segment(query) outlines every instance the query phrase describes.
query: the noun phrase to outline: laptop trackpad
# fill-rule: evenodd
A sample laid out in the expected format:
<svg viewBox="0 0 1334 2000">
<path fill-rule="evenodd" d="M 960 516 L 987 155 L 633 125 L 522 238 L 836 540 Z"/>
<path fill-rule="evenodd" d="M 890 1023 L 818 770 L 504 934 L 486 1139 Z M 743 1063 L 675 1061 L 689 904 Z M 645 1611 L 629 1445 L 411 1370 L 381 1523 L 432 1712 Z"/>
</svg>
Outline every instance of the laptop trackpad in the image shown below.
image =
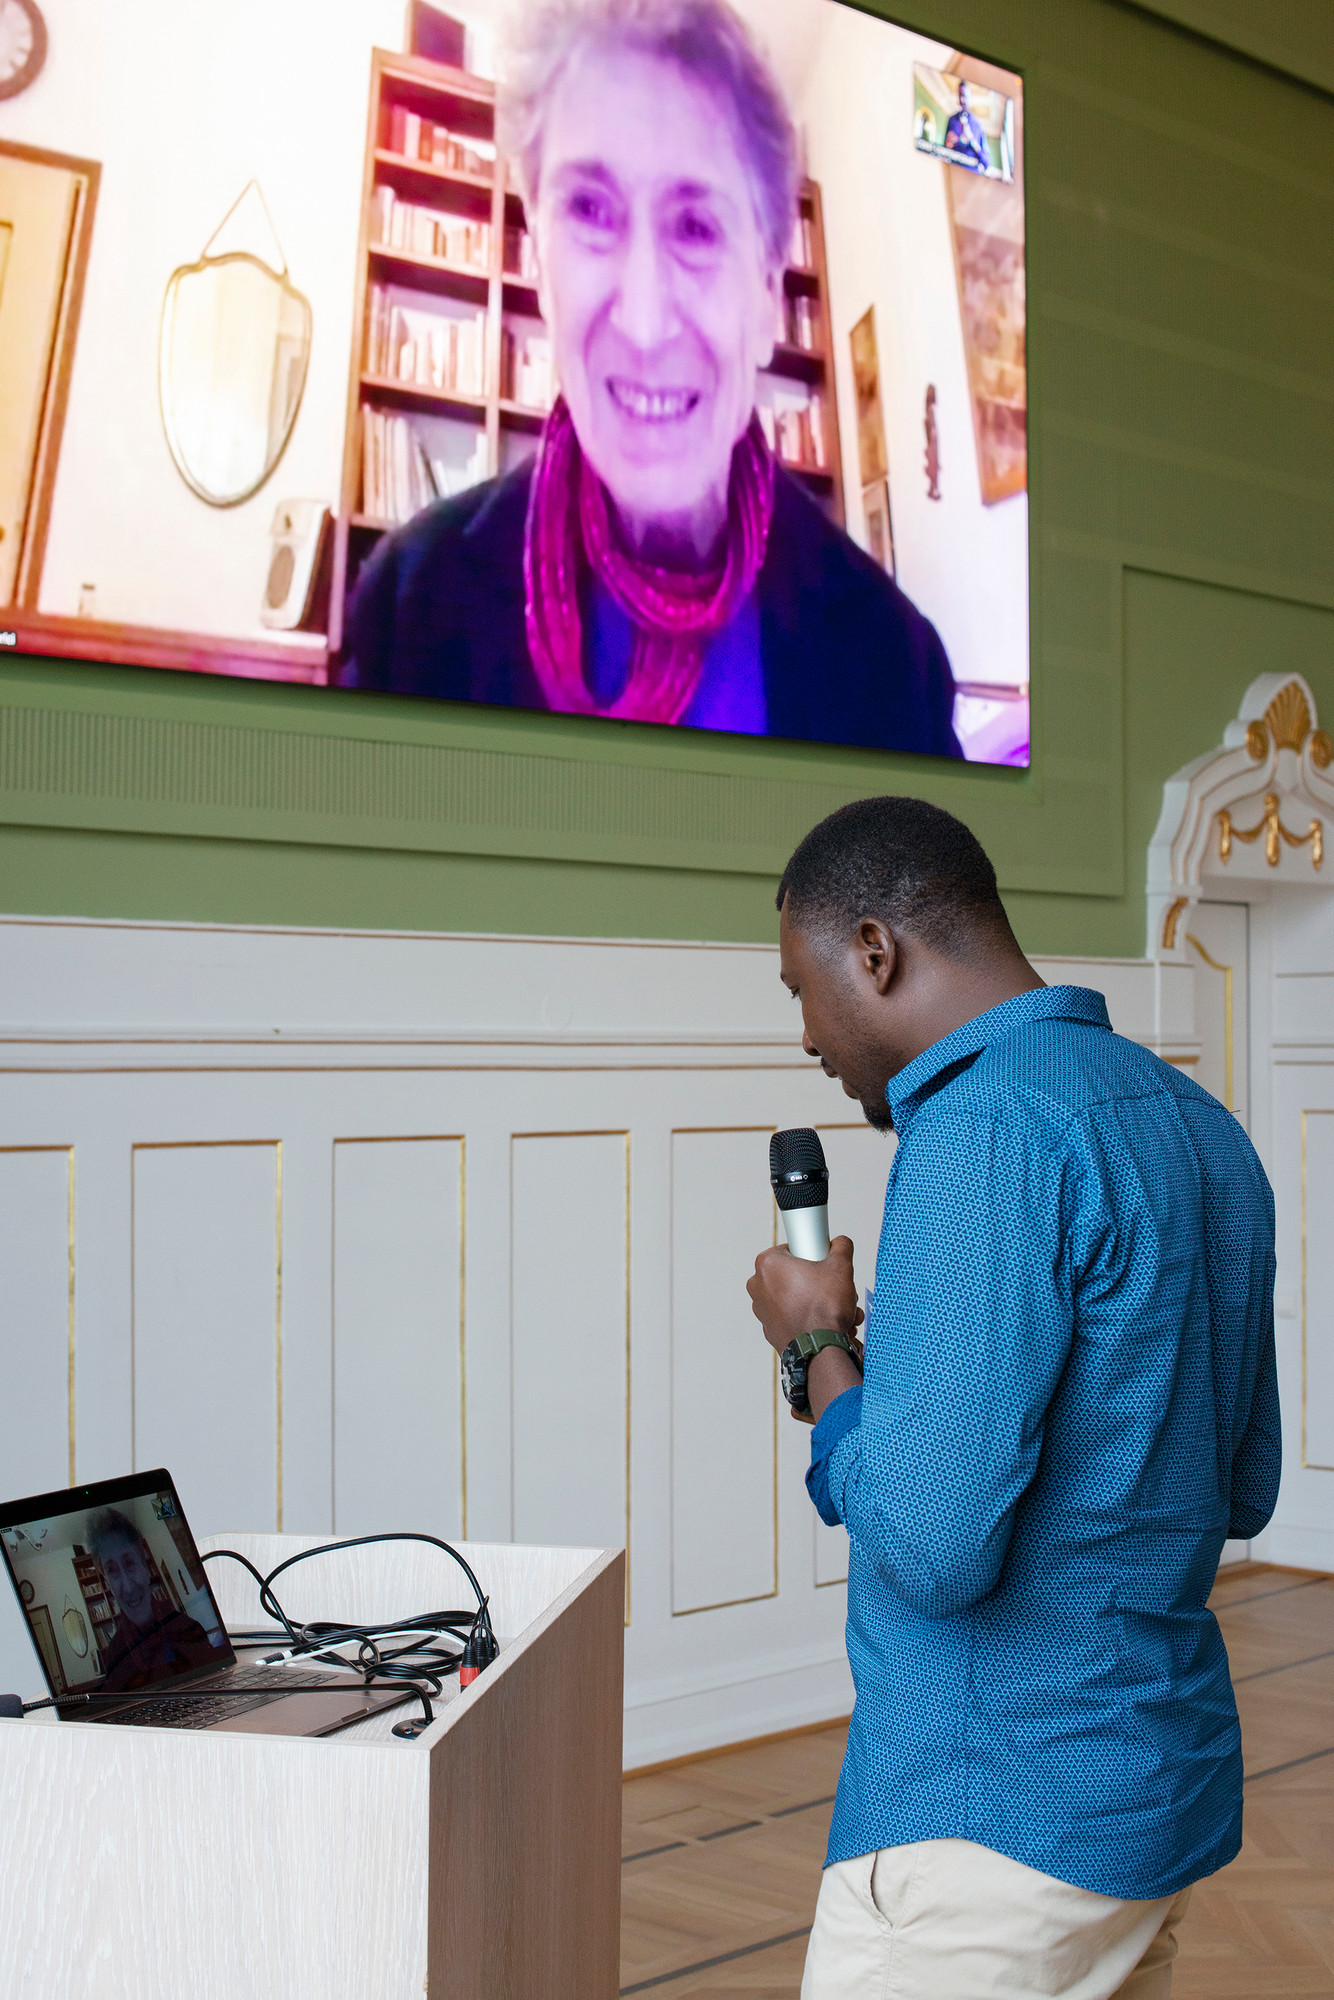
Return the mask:
<svg viewBox="0 0 1334 2000">
<path fill-rule="evenodd" d="M 385 1698 L 386 1690 L 372 1690 L 367 1697 L 360 1688 L 328 1693 L 297 1693 L 209 1725 L 210 1732 L 304 1736 L 330 1734 L 398 1704 Z M 410 1699 L 411 1691 L 405 1691 L 400 1700 Z"/>
</svg>

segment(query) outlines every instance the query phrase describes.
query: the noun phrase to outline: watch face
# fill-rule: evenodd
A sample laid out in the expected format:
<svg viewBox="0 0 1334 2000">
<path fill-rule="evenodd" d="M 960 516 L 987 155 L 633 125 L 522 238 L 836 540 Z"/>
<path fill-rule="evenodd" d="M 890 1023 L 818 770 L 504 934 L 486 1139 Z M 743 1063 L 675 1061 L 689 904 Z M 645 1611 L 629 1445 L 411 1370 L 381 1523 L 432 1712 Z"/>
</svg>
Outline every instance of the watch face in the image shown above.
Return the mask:
<svg viewBox="0 0 1334 2000">
<path fill-rule="evenodd" d="M 805 1358 L 800 1354 L 794 1340 L 782 1353 L 780 1360 L 780 1374 L 784 1396 L 792 1407 L 801 1410 L 807 1408 L 807 1366 Z"/>
<path fill-rule="evenodd" d="M 17 95 L 33 81 L 43 65 L 47 46 L 46 26 L 35 0 L 0 0 L 0 98 Z"/>
</svg>

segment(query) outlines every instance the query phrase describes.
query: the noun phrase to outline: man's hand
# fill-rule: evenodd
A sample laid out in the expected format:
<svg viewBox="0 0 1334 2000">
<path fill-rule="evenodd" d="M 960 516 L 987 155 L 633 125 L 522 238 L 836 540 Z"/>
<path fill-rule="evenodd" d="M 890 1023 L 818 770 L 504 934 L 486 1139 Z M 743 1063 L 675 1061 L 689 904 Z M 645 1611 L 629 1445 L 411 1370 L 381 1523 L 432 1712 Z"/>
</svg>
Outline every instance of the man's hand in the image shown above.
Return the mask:
<svg viewBox="0 0 1334 2000">
<path fill-rule="evenodd" d="M 767 1249 L 757 1258 L 754 1276 L 746 1283 L 753 1309 L 770 1344 L 780 1353 L 798 1335 L 822 1329 L 836 1329 L 850 1337 L 863 1320 L 853 1269 L 853 1243 L 845 1235 L 833 1239 L 828 1257 L 819 1263 L 793 1257 L 786 1247 Z"/>
<path fill-rule="evenodd" d="M 828 1257 L 819 1263 L 793 1257 L 786 1247 L 767 1249 L 756 1260 L 755 1274 L 746 1284 L 753 1310 L 771 1346 L 779 1353 L 799 1334 L 834 1328 L 851 1338 L 864 1319 L 853 1271 L 853 1243 L 845 1235 L 833 1239 Z M 858 1367 L 848 1356 L 832 1346 L 815 1355 L 807 1374 L 808 1412 L 791 1412 L 799 1421 L 815 1422 L 835 1397 L 862 1380 Z"/>
</svg>

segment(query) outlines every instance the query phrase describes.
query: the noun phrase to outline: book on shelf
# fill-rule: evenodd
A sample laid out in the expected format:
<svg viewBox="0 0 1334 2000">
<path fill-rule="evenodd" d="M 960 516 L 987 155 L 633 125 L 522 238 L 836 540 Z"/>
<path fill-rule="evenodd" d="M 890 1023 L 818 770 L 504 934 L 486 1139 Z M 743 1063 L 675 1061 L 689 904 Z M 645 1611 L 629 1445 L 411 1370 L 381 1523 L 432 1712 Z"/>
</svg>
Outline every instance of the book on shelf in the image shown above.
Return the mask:
<svg viewBox="0 0 1334 2000">
<path fill-rule="evenodd" d="M 811 218 L 803 211 L 799 213 L 794 225 L 790 253 L 791 266 L 807 271 L 813 270 L 815 265 L 814 233 Z"/>
<path fill-rule="evenodd" d="M 392 107 L 389 121 L 388 150 L 410 161 L 428 165 L 438 170 L 488 177 L 494 174 L 496 149 L 493 142 L 457 134 L 448 128 L 397 105 Z"/>
<path fill-rule="evenodd" d="M 470 459 L 461 467 L 434 453 L 408 415 L 367 406 L 363 406 L 362 504 L 364 513 L 371 519 L 397 525 L 407 521 L 433 501 L 457 494 L 489 477 L 485 433 L 479 429 Z"/>
<path fill-rule="evenodd" d="M 501 396 L 534 411 L 546 413 L 556 400 L 554 358 L 550 337 L 544 332 L 518 332 L 506 325 L 502 331 Z"/>
<path fill-rule="evenodd" d="M 784 465 L 801 470 L 825 470 L 826 463 L 821 406 L 817 396 L 804 401 L 778 393 L 770 402 L 759 404 L 758 413 L 770 449 Z"/>
<path fill-rule="evenodd" d="M 508 225 L 505 230 L 504 243 L 504 265 L 506 273 L 536 284 L 538 274 L 536 253 L 530 233 L 520 225 Z"/>
<path fill-rule="evenodd" d="M 492 249 L 491 223 L 472 220 L 401 200 L 392 187 L 382 185 L 376 188 L 373 204 L 374 239 L 381 247 L 401 250 L 485 272 L 490 269 Z"/>
<path fill-rule="evenodd" d="M 816 351 L 819 316 L 819 306 L 817 300 L 804 293 L 794 296 L 786 296 L 784 300 L 785 339 L 788 344 L 808 352 Z"/>
<path fill-rule="evenodd" d="M 377 377 L 447 394 L 478 396 L 485 394 L 485 311 L 451 312 L 421 304 L 405 305 L 382 286 L 371 287 L 366 346 L 366 372 Z"/>
</svg>

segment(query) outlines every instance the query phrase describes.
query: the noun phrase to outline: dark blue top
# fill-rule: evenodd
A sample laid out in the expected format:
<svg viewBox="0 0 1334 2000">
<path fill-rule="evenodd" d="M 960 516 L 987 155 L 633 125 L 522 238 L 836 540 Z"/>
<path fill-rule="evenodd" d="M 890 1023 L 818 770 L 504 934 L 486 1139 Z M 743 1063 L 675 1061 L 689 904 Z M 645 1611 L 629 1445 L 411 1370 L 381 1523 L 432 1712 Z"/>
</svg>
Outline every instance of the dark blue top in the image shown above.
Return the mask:
<svg viewBox="0 0 1334 2000">
<path fill-rule="evenodd" d="M 762 735 L 768 732 L 761 650 L 759 608 L 753 590 L 726 624 L 705 645 L 699 686 L 682 720 L 688 727 Z M 606 588 L 595 583 L 591 592 L 592 606 L 588 678 L 593 694 L 601 705 L 608 708 L 624 690 L 632 663 L 636 636 L 634 621 Z"/>
<path fill-rule="evenodd" d="M 828 518 L 790 474 L 776 467 L 772 526 L 753 596 L 764 732 L 770 736 L 960 758 L 963 752 L 953 729 L 954 680 L 937 631 L 882 569 Z M 349 612 L 348 653 L 339 670 L 339 684 L 458 701 L 541 709 L 547 705 L 529 654 L 525 620 L 524 541 L 532 464 L 429 507 L 381 541 L 359 575 Z M 688 720 L 699 727 L 751 729 L 752 722 L 709 717 L 704 687 Z M 592 587 L 584 577 L 584 613 Z M 585 668 L 597 675 L 597 656 Z"/>
<path fill-rule="evenodd" d="M 1206 1604 L 1225 1537 L 1253 1537 L 1268 1521 L 1278 1492 L 1280 1440 L 1273 1329 L 1274 1217 L 1271 1190 L 1249 1140 L 1231 1113 L 1181 1073 L 1111 1031 L 1101 994 L 1060 986 L 1015 997 L 936 1043 L 892 1079 L 887 1095 L 900 1144 L 889 1177 L 867 1338 L 865 1384 L 834 1401 L 814 1430 L 808 1487 L 824 1520 L 845 1522 L 851 1539 L 847 1639 L 857 1698 L 830 1834 L 830 1862 L 919 1838 L 964 1837 L 1084 1889 L 1129 1899 L 1165 1896 L 1223 1866 L 1241 1846 L 1242 1767 L 1239 1728 L 1222 1637 Z"/>
</svg>

